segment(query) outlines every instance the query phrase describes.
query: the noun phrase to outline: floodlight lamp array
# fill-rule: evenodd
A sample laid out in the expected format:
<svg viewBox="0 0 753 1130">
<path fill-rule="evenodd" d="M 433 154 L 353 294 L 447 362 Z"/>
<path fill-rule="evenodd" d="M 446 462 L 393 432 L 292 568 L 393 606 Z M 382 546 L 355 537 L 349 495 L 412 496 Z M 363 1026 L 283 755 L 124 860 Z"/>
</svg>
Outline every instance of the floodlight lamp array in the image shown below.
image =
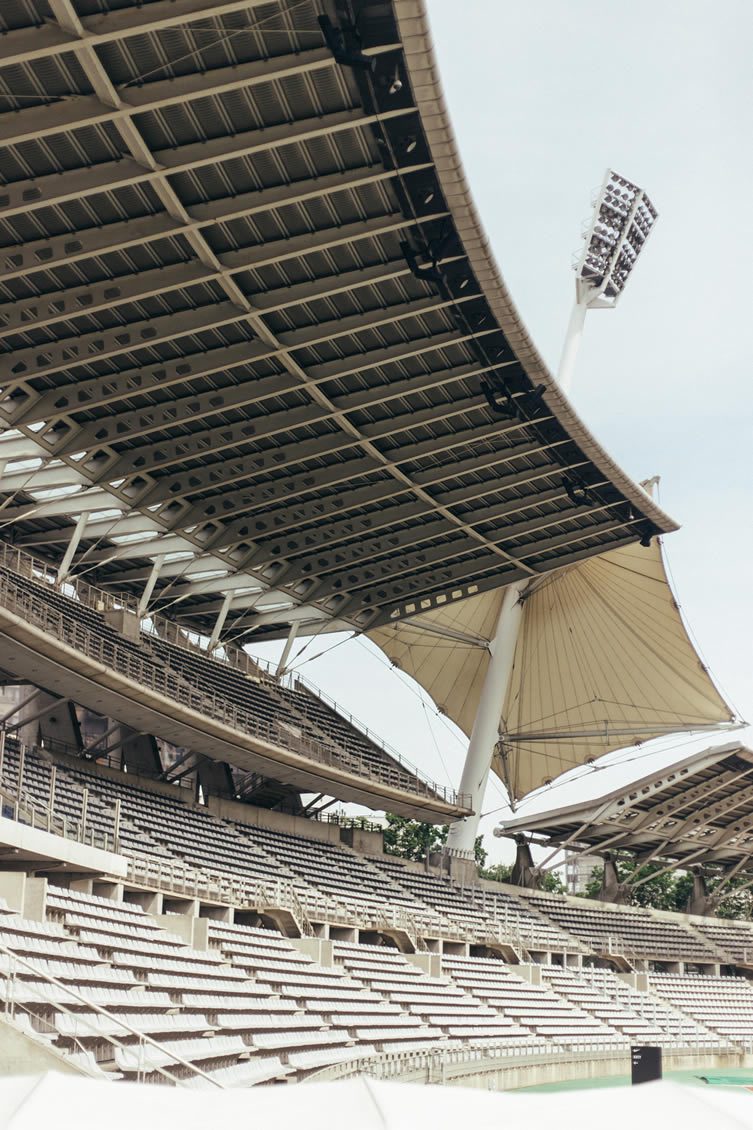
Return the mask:
<svg viewBox="0 0 753 1130">
<path fill-rule="evenodd" d="M 644 191 L 612 170 L 608 170 L 596 200 L 592 219 L 585 232 L 584 248 L 575 265 L 580 300 L 589 305 L 610 306 L 615 304 L 623 290 L 659 214 Z"/>
</svg>

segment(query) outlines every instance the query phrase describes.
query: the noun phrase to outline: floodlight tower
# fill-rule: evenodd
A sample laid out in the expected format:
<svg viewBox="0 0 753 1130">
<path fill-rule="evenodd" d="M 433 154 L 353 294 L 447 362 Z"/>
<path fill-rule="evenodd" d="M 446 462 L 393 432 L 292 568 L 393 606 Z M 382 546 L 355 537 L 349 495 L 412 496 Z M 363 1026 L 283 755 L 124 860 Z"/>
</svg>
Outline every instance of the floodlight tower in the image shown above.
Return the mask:
<svg viewBox="0 0 753 1130">
<path fill-rule="evenodd" d="M 576 263 L 576 297 L 562 352 L 557 382 L 565 393 L 569 393 L 586 314 L 589 309 L 611 308 L 616 305 L 659 214 L 644 191 L 609 168 L 594 203 L 593 217 L 586 231 L 584 248 Z M 522 580 L 505 589 L 493 636 L 488 643 L 489 661 L 481 692 L 458 792 L 468 797 L 473 814 L 450 825 L 445 848 L 449 855 L 472 858 L 480 817 L 494 750 L 501 737 L 501 713 L 511 678 L 516 646 L 522 620 L 525 595 L 529 580 Z"/>
<path fill-rule="evenodd" d="M 582 336 L 586 314 L 589 309 L 609 309 L 616 305 L 659 214 L 644 191 L 609 168 L 594 203 L 594 212 L 589 225 L 584 232 L 584 248 L 575 261 L 576 283 L 575 299 L 562 351 L 558 372 L 558 383 L 566 395 L 570 392 L 575 363 Z"/>
</svg>

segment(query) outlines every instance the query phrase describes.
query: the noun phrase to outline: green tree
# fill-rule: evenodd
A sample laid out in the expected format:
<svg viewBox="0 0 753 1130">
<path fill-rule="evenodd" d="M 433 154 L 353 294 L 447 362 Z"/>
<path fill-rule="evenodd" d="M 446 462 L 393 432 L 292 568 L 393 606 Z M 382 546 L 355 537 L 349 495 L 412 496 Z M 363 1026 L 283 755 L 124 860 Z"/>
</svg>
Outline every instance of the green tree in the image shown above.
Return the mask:
<svg viewBox="0 0 753 1130">
<path fill-rule="evenodd" d="M 560 894 L 565 892 L 565 885 L 557 872 L 549 871 L 544 874 L 540 889 L 546 892 Z"/>
<path fill-rule="evenodd" d="M 486 868 L 481 866 L 479 874 L 482 878 L 502 883 L 509 883 L 512 875 L 512 865 L 499 863 Z M 553 871 L 548 871 L 543 875 L 539 886 L 540 890 L 550 893 L 564 893 L 565 887 L 559 875 Z"/>
<path fill-rule="evenodd" d="M 425 861 L 429 854 L 440 851 L 447 840 L 448 826 L 416 821 L 393 813 L 385 813 L 386 825 L 384 831 L 384 843 L 385 853 L 420 862 Z M 483 840 L 480 835 L 475 842 L 475 859 L 481 868 L 485 864 L 487 854 L 483 846 Z"/>
<path fill-rule="evenodd" d="M 502 883 L 509 883 L 511 877 L 512 867 L 510 864 L 499 863 L 488 867 L 482 867 L 479 872 L 480 877 L 485 879 Z"/>
<path fill-rule="evenodd" d="M 662 864 L 650 864 L 637 867 L 633 860 L 618 860 L 616 865 L 619 881 L 647 879 L 640 886 L 628 888 L 630 905 L 650 907 L 657 909 L 685 912 L 693 889 L 693 877 L 690 873 L 678 871 L 655 874 L 662 869 Z M 725 894 L 715 911 L 718 916 L 733 919 L 748 919 L 753 917 L 753 896 L 749 890 L 738 890 L 746 881 L 743 876 L 727 884 Z M 585 897 L 597 899 L 600 893 L 603 873 L 603 867 L 595 867 L 584 892 Z M 721 877 L 707 879 L 707 889 L 710 895 L 721 881 Z"/>
<path fill-rule="evenodd" d="M 658 873 L 663 869 L 661 864 L 649 864 L 637 867 L 633 860 L 616 860 L 618 878 L 621 883 L 631 880 L 631 884 L 628 890 L 630 904 L 664 910 L 678 910 L 676 898 L 676 876 L 673 872 Z M 598 898 L 601 890 L 603 867 L 595 867 L 592 872 L 584 893 L 587 898 Z M 640 885 L 636 887 L 632 884 L 639 881 Z"/>
</svg>

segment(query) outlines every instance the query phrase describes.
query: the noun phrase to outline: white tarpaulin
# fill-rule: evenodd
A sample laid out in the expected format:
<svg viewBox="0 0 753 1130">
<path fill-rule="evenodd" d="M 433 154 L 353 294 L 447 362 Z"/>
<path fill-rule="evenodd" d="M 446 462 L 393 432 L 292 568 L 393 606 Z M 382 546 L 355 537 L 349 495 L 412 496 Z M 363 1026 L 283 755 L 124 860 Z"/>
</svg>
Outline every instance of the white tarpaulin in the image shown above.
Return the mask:
<svg viewBox="0 0 753 1130">
<path fill-rule="evenodd" d="M 281 1127 L 287 1130 L 332 1130 L 332 1125 L 360 1130 L 415 1130 L 425 1124 L 433 1130 L 456 1130 L 463 1125 L 473 1125 L 474 1130 L 502 1130 L 513 1125 L 531 1130 L 579 1130 L 608 1124 L 609 1130 L 648 1130 L 676 1125 L 684 1130 L 725 1130 L 753 1126 L 753 1093 L 708 1086 L 689 1087 L 670 1083 L 644 1084 L 639 1087 L 575 1090 L 553 1094 L 520 1094 L 355 1079 L 329 1083 L 219 1090 L 198 1090 L 138 1084 L 112 1084 L 60 1075 L 0 1079 L 0 1130 L 38 1130 L 42 1127 L 67 1130 L 206 1130 L 210 1127 Z"/>
<path fill-rule="evenodd" d="M 513 1125 L 531 1130 L 581 1130 L 608 1125 L 611 1130 L 663 1130 L 674 1125 L 686 1130 L 736 1130 L 753 1127 L 753 1094 L 743 1089 L 733 1091 L 711 1086 L 686 1086 L 665 1082 L 632 1087 L 581 1090 L 542 1094 L 495 1093 L 461 1088 L 378 1082 L 362 1079 L 330 1083 L 199 1091 L 142 1084 L 103 1083 L 70 1076 L 49 1074 L 41 1077 L 0 1078 L 0 1130 L 40 1130 L 40 1126 L 63 1130 L 205 1130 L 212 1125 L 240 1130 L 265 1126 L 296 1130 L 332 1130 L 332 1126 L 358 1130 L 414 1130 L 423 1125 L 435 1130 L 456 1130 L 461 1126 L 472 1126 L 474 1130 L 502 1130 Z"/>
<path fill-rule="evenodd" d="M 500 706 L 500 732 L 505 738 L 506 763 L 496 758 L 494 767 L 516 800 L 565 772 L 607 752 L 677 731 L 714 728 L 730 723 L 734 715 L 706 671 L 685 628 L 667 578 L 661 546 L 657 540 L 648 549 L 634 544 L 593 557 L 538 581 L 526 597 L 508 694 Z M 489 659 L 488 641 L 493 637 L 504 589 L 464 599 L 368 633 L 370 637 L 400 669 L 411 675 L 458 726 L 470 736 Z"/>
</svg>

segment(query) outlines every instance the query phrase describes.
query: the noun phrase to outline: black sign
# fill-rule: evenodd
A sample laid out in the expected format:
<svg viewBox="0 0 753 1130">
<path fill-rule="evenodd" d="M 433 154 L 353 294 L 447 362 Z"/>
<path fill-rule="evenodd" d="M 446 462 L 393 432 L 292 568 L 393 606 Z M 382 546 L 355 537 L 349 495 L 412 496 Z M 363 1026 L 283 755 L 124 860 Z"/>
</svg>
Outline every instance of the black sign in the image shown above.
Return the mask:
<svg viewBox="0 0 753 1130">
<path fill-rule="evenodd" d="M 662 1079 L 662 1048 L 652 1046 L 632 1046 L 631 1054 L 632 1084 L 639 1084 Z"/>
</svg>

